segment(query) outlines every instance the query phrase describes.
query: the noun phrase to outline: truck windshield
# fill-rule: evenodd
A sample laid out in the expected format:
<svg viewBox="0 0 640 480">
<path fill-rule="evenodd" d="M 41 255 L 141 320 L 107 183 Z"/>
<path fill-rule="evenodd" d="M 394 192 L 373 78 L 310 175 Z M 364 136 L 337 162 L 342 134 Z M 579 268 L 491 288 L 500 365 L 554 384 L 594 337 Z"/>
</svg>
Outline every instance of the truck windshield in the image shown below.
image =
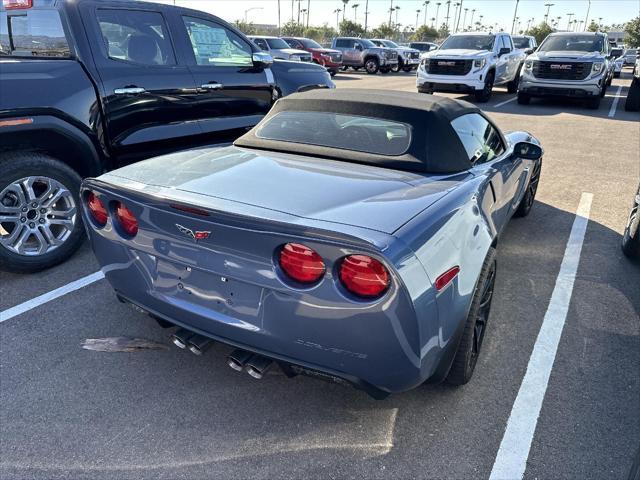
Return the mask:
<svg viewBox="0 0 640 480">
<path fill-rule="evenodd" d="M 479 50 L 493 50 L 493 47 L 495 39 L 495 35 L 455 35 L 447 38 L 440 48 L 440 50 L 456 49 Z"/>
<path fill-rule="evenodd" d="M 515 48 L 520 49 L 524 49 L 529 48 L 529 38 L 525 37 L 512 37 L 513 43 Z"/>
<path fill-rule="evenodd" d="M 322 48 L 322 46 L 315 41 L 311 39 L 301 39 L 300 41 L 306 49 L 307 48 Z"/>
<path fill-rule="evenodd" d="M 388 40 L 382 40 L 382 42 L 385 47 L 392 48 L 398 48 L 398 46 L 395 42 Z"/>
<path fill-rule="evenodd" d="M 285 41 L 279 38 L 267 38 L 266 41 L 271 49 L 289 49 L 290 47 Z"/>
<path fill-rule="evenodd" d="M 539 50 L 544 52 L 557 51 L 568 51 L 591 52 L 603 52 L 604 44 L 602 36 L 588 35 L 558 35 L 556 36 L 548 36 L 539 48 Z"/>
<path fill-rule="evenodd" d="M 364 48 L 375 48 L 376 46 L 374 43 L 369 40 L 365 39 L 359 39 L 358 41 L 361 43 Z"/>
</svg>

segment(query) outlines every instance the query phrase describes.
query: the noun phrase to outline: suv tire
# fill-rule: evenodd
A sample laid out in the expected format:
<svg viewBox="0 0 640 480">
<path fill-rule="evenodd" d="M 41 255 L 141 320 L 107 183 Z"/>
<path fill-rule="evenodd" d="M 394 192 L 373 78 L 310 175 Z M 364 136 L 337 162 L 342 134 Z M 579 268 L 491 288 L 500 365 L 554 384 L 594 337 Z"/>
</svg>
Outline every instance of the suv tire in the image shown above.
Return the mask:
<svg viewBox="0 0 640 480">
<path fill-rule="evenodd" d="M 15 211 L 15 222 L 11 219 L 1 223 L 0 238 L 0 269 L 18 273 L 33 273 L 51 267 L 65 260 L 79 248 L 84 239 L 84 234 L 80 212 L 79 191 L 81 180 L 80 175 L 63 162 L 44 154 L 31 152 L 5 154 L 0 161 L 0 169 L 2 173 L 0 180 L 0 215 L 5 214 L 5 218 L 12 218 Z"/>
<path fill-rule="evenodd" d="M 374 57 L 370 57 L 365 60 L 364 68 L 365 68 L 367 74 L 376 74 L 379 70 L 379 63 L 378 59 Z"/>
<path fill-rule="evenodd" d="M 490 100 L 495 77 L 495 73 L 492 69 L 487 75 L 485 79 L 485 84 L 483 89 L 475 92 L 475 98 L 477 102 L 484 103 L 488 102 Z"/>
<path fill-rule="evenodd" d="M 492 246 L 488 252 L 484 262 L 474 290 L 471 304 L 462 335 L 452 364 L 445 381 L 453 385 L 462 385 L 467 383 L 472 377 L 486 331 L 486 327 L 489 316 L 495 282 L 496 266 L 496 251 Z"/>
<path fill-rule="evenodd" d="M 508 93 L 516 93 L 518 89 L 518 87 L 522 65 L 521 63 L 518 68 L 515 76 L 513 80 L 507 83 L 507 89 Z"/>
<path fill-rule="evenodd" d="M 517 99 L 517 103 L 521 105 L 526 105 L 530 104 L 531 98 L 529 94 L 521 92 L 518 92 Z"/>
</svg>

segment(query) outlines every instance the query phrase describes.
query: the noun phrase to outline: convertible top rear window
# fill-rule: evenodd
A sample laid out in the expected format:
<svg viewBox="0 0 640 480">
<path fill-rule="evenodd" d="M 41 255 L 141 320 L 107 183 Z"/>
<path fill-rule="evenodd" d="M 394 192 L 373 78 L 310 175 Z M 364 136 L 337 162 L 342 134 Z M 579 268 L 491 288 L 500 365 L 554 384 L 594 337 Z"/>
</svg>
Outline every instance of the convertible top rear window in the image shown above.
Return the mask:
<svg viewBox="0 0 640 480">
<path fill-rule="evenodd" d="M 331 112 L 305 111 L 282 111 L 274 115 L 263 123 L 255 133 L 258 138 L 355 151 L 388 156 L 400 156 L 408 151 L 411 141 L 411 127 L 403 123 L 377 118 L 350 115 Z"/>
</svg>

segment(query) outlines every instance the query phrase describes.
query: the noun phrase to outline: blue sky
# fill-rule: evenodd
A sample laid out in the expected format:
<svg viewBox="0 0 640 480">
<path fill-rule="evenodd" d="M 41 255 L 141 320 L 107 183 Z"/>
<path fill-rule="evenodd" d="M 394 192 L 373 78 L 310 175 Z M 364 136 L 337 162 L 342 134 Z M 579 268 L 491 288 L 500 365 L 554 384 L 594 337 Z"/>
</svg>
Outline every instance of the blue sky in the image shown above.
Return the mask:
<svg viewBox="0 0 640 480">
<path fill-rule="evenodd" d="M 248 20 L 254 23 L 277 24 L 277 0 L 176 0 L 176 4 L 209 12 L 230 21 L 244 18 L 246 12 Z M 569 19 L 568 13 L 574 13 L 577 20 L 584 20 L 587 14 L 588 0 L 520 0 L 518 10 L 522 28 L 526 27 L 526 22 L 533 17 L 536 23 L 542 21 L 546 10 L 545 3 L 554 3 L 550 10 L 550 17 L 562 17 L 559 24 L 561 28 L 565 28 Z M 464 8 L 468 8 L 467 23 L 471 20 L 472 9 L 476 9 L 474 22 L 483 14 L 483 23 L 510 30 L 516 3 L 516 0 L 462 0 L 463 16 Z M 604 24 L 622 23 L 640 15 L 640 0 L 592 0 L 588 21 L 601 17 Z M 326 22 L 335 26 L 336 18 L 335 9 L 344 7 L 341 0 L 310 0 L 310 23 L 319 25 Z M 394 0 L 392 5 L 401 7 L 398 11 L 398 24 L 415 26 L 416 21 L 416 10 L 420 9 L 419 24 L 424 21 L 424 0 Z M 369 25 L 375 26 L 388 21 L 389 15 L 390 0 L 369 0 Z M 359 23 L 363 23 L 366 0 L 349 0 L 346 10 L 346 17 L 353 20 L 356 12 Z M 438 23 L 442 23 L 446 14 L 446 0 L 432 0 L 428 7 L 427 18 L 433 18 L 436 14 L 436 2 L 442 2 L 439 11 Z M 282 24 L 291 18 L 292 0 L 280 0 Z M 451 4 L 450 18 L 454 16 L 454 4 L 461 0 L 453 0 Z M 294 0 L 294 15 L 297 19 L 298 0 Z M 301 8 L 307 8 L 307 0 L 300 0 Z M 155 0 L 164 3 L 173 3 L 173 0 Z M 351 6 L 355 4 L 359 4 L 356 10 Z"/>
</svg>

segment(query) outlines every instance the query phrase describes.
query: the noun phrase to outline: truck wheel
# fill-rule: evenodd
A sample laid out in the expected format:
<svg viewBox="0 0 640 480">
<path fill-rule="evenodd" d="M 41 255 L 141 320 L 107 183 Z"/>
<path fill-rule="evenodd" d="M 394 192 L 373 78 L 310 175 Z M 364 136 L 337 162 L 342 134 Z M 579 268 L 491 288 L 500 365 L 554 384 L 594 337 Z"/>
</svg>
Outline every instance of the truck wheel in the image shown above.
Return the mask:
<svg viewBox="0 0 640 480">
<path fill-rule="evenodd" d="M 625 103 L 625 111 L 636 111 L 640 110 L 640 80 L 636 77 L 634 77 L 628 91 L 627 96 Z"/>
<path fill-rule="evenodd" d="M 494 290 L 496 270 L 496 252 L 495 248 L 490 248 L 485 260 L 480 274 L 476 283 L 471 305 L 462 336 L 451 367 L 445 381 L 453 385 L 462 385 L 467 383 L 472 377 L 484 338 Z"/>
<path fill-rule="evenodd" d="M 596 110 L 600 108 L 599 107 L 601 102 L 601 95 L 597 95 L 587 100 L 587 107 L 590 109 Z"/>
<path fill-rule="evenodd" d="M 364 69 L 365 68 L 367 74 L 376 74 L 379 70 L 379 63 L 377 59 L 373 57 L 369 58 L 365 61 Z"/>
<path fill-rule="evenodd" d="M 515 93 L 517 92 L 520 76 L 522 65 L 520 65 L 517 70 L 516 74 L 513 80 L 507 83 L 507 89 L 508 93 Z"/>
<path fill-rule="evenodd" d="M 490 100 L 495 77 L 495 71 L 490 71 L 487 75 L 485 80 L 485 84 L 483 89 L 475 92 L 475 98 L 477 102 L 484 103 L 488 102 Z"/>
<path fill-rule="evenodd" d="M 539 160 L 535 166 L 528 183 L 526 190 L 520 203 L 517 209 L 514 213 L 515 217 L 526 217 L 530 212 L 534 202 L 537 190 L 541 172 L 542 160 Z"/>
<path fill-rule="evenodd" d="M 404 63 L 401 58 L 398 58 L 398 63 L 395 65 L 391 67 L 391 71 L 395 73 L 399 72 L 403 67 L 404 65 Z"/>
<path fill-rule="evenodd" d="M 18 273 L 31 273 L 51 267 L 63 261 L 76 251 L 84 239 L 78 199 L 81 177 L 67 165 L 47 155 L 29 152 L 4 155 L 0 162 L 0 269 Z"/>
<path fill-rule="evenodd" d="M 531 99 L 530 95 L 527 94 L 522 92 L 518 92 L 517 99 L 517 103 L 521 105 L 527 105 L 529 104 Z"/>
</svg>

